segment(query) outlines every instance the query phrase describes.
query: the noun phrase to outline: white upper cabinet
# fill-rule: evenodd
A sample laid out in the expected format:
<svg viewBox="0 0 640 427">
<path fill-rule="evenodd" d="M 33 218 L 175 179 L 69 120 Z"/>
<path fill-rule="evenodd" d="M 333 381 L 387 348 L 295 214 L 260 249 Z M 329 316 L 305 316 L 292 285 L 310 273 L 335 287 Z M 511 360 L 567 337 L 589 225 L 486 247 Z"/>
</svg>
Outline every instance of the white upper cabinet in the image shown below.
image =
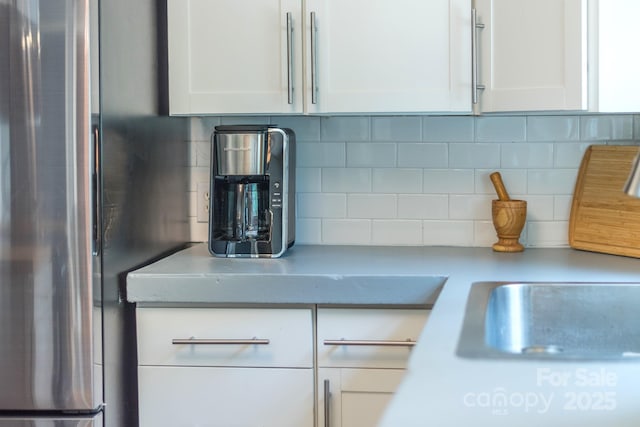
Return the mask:
<svg viewBox="0 0 640 427">
<path fill-rule="evenodd" d="M 418 112 L 471 112 L 470 71 L 471 61 L 470 38 L 470 0 L 305 0 L 306 92 L 306 111 L 310 113 L 351 113 Z"/>
<path fill-rule="evenodd" d="M 471 0 L 212 0 L 168 0 L 169 103 L 171 115 L 225 114 L 365 113 L 471 112 L 470 75 L 471 60 L 470 37 Z"/>
<path fill-rule="evenodd" d="M 589 4 L 590 20 L 590 89 L 592 96 L 590 100 L 590 110 L 601 112 L 640 112 L 640 56 L 637 52 L 640 39 L 640 27 L 637 22 L 640 11 L 640 1 L 636 0 L 590 0 Z"/>
<path fill-rule="evenodd" d="M 478 37 L 479 83 L 486 89 L 479 91 L 480 112 L 518 111 L 586 110 L 588 105 L 587 88 L 587 0 L 475 0 L 478 22 L 485 26 L 475 30 Z"/>
<path fill-rule="evenodd" d="M 168 24 L 169 110 L 172 115 L 262 114 L 354 114 L 469 113 L 549 111 L 640 112 L 640 56 L 634 54 L 640 29 L 632 20 L 640 14 L 640 0 L 472 0 L 411 0 L 167 0 Z M 472 11 L 475 7 L 478 25 L 472 33 Z M 474 91 L 474 74 L 484 90 Z M 478 94 L 479 103 L 472 109 L 472 93 Z"/>
<path fill-rule="evenodd" d="M 184 115 L 236 113 L 299 113 L 303 111 L 302 94 L 302 55 L 301 0 L 167 0 L 168 28 L 169 108 L 172 115 Z"/>
</svg>

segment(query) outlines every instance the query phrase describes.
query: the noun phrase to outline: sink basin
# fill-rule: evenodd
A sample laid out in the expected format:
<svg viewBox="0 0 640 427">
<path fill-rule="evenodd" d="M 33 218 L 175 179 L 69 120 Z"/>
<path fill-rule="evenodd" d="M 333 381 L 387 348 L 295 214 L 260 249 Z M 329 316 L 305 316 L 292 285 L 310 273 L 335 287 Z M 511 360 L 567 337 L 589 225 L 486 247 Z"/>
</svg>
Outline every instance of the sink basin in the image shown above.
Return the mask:
<svg viewBox="0 0 640 427">
<path fill-rule="evenodd" d="M 489 359 L 493 358 L 569 360 L 632 359 L 640 360 L 640 283 L 526 283 L 480 282 L 472 285 L 466 308 L 463 326 L 456 354 L 462 357 Z"/>
</svg>

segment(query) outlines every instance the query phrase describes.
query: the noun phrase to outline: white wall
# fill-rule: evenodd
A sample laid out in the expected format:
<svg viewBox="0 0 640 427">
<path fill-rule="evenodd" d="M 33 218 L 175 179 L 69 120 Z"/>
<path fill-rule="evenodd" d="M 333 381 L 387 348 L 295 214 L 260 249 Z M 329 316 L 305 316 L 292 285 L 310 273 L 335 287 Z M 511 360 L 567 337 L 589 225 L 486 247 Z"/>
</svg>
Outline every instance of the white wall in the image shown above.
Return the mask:
<svg viewBox="0 0 640 427">
<path fill-rule="evenodd" d="M 499 170 L 512 197 L 528 201 L 527 224 L 520 241 L 528 247 L 568 246 L 568 220 L 576 175 L 585 149 L 592 144 L 640 144 L 640 116 L 624 115 L 529 116 L 518 115 L 485 117 L 449 116 L 270 117 L 212 117 L 192 119 L 191 142 L 190 224 L 192 241 L 206 241 L 208 224 L 196 222 L 196 183 L 209 181 L 210 136 L 216 124 L 269 123 L 292 128 L 297 135 L 297 209 L 296 244 L 489 246 L 497 240 L 491 220 L 491 200 L 496 197 L 488 175 Z"/>
</svg>

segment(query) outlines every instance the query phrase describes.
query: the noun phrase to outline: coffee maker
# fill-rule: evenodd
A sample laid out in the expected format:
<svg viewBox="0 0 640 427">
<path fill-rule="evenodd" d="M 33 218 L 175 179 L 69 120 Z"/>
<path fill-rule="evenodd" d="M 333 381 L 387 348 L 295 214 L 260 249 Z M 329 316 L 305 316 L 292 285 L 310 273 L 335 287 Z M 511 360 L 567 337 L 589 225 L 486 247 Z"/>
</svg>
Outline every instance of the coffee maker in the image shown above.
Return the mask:
<svg viewBox="0 0 640 427">
<path fill-rule="evenodd" d="M 220 257 L 279 257 L 294 244 L 295 236 L 295 135 L 292 130 L 269 125 L 235 125 L 231 126 L 216 126 L 212 136 L 212 170 L 209 211 L 209 249 L 212 255 Z"/>
</svg>

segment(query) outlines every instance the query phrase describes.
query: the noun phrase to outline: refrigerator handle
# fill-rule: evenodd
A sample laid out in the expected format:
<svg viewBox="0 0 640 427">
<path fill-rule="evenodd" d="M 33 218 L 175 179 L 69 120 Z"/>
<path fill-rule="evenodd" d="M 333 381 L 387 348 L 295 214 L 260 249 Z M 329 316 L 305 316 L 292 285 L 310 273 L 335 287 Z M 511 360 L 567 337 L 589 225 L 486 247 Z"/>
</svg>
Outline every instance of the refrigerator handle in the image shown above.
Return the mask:
<svg viewBox="0 0 640 427">
<path fill-rule="evenodd" d="M 101 209 L 101 194 L 100 143 L 99 128 L 97 124 L 92 127 L 93 145 L 92 180 L 92 232 L 93 236 L 92 241 L 92 251 L 94 257 L 100 255 L 101 249 L 101 224 L 102 220 Z"/>
</svg>

